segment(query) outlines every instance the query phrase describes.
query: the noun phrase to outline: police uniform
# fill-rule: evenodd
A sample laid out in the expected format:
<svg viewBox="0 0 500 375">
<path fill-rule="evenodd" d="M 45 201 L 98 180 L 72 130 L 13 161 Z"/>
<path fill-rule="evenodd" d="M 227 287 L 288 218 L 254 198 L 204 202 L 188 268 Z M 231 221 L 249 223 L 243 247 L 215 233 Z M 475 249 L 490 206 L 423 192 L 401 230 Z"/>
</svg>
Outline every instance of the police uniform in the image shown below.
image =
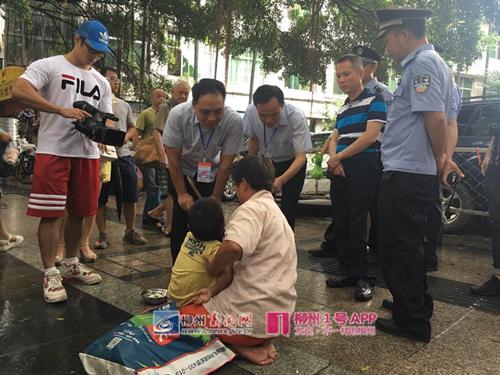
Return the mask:
<svg viewBox="0 0 500 375">
<path fill-rule="evenodd" d="M 168 147 L 182 150 L 181 167 L 187 192 L 196 200 L 197 195 L 190 183 L 192 182 L 202 197 L 212 196 L 218 169 L 220 155 L 235 155 L 241 150 L 243 130 L 242 120 L 238 113 L 229 107 L 224 107 L 224 114 L 220 122 L 213 129 L 206 129 L 199 122 L 192 107 L 192 102 L 188 101 L 172 108 L 168 116 L 162 137 L 163 144 Z M 180 207 L 176 190 L 170 173 L 168 183 L 169 191 L 173 199 L 173 212 L 171 238 L 171 251 L 173 260 L 175 261 L 188 230 L 187 225 L 187 213 Z M 173 168 L 170 163 L 169 168 Z"/>
<path fill-rule="evenodd" d="M 430 44 L 423 44 L 407 55 L 401 62 L 403 73 L 394 95 L 394 101 L 387 120 L 381 148 L 383 168 L 379 194 L 379 239 L 383 273 L 386 283 L 394 298 L 392 319 L 381 319 L 377 323 L 378 329 L 392 334 L 405 336 L 415 340 L 427 342 L 431 339 L 431 327 L 430 320 L 433 310 L 432 298 L 426 291 L 426 275 L 424 253 L 422 248 L 426 227 L 426 217 L 438 185 L 436 162 L 424 122 L 424 113 L 428 111 L 450 113 L 453 105 L 453 79 L 448 67 Z M 426 10 L 414 9 L 389 9 L 377 11 L 377 16 L 380 22 L 378 37 L 382 37 L 395 27 L 404 27 L 411 24 L 425 25 L 425 21 L 432 13 Z"/>
<path fill-rule="evenodd" d="M 379 82 L 375 76 L 371 81 L 368 82 L 363 86 L 375 94 L 378 94 L 382 96 L 386 103 L 388 111 L 389 110 L 393 100 L 393 94 L 390 90 L 385 84 Z M 357 55 L 362 58 L 363 62 L 375 64 L 379 63 L 382 57 L 374 50 L 368 47 L 359 45 L 352 49 L 352 53 Z"/>
<path fill-rule="evenodd" d="M 495 128 L 494 145 L 491 162 L 487 170 L 485 178 L 485 182 L 488 201 L 489 216 L 489 220 L 491 224 L 494 267 L 494 274 L 500 277 L 500 127 Z"/>
<path fill-rule="evenodd" d="M 272 160 L 275 170 L 276 178 L 286 172 L 295 159 L 296 153 L 308 152 L 313 147 L 305 113 L 299 108 L 285 102 L 283 107 L 279 123 L 274 128 L 267 128 L 260 119 L 254 104 L 249 105 L 243 118 L 244 130 L 246 136 L 257 139 L 259 143 L 259 150 L 267 158 Z M 283 185 L 282 189 L 281 204 L 281 209 L 292 229 L 294 228 L 299 198 L 302 190 L 305 178 L 307 161 L 299 172 Z"/>
</svg>

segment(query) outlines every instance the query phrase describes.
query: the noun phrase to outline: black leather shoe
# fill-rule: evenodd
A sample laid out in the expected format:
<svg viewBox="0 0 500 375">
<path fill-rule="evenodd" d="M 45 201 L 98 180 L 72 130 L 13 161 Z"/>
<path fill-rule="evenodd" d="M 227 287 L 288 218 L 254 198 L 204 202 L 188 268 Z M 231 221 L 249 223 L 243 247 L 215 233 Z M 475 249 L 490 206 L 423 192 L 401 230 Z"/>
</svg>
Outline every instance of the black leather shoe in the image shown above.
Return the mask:
<svg viewBox="0 0 500 375">
<path fill-rule="evenodd" d="M 335 288 L 349 287 L 356 286 L 357 284 L 357 280 L 352 278 L 346 277 L 343 278 L 327 279 L 326 284 L 328 287 Z"/>
<path fill-rule="evenodd" d="M 331 252 L 326 249 L 327 248 L 322 247 L 319 249 L 315 250 L 311 250 L 309 251 L 309 255 L 313 257 L 330 257 L 331 259 L 332 255 Z"/>
<path fill-rule="evenodd" d="M 376 328 L 388 334 L 395 336 L 404 337 L 415 341 L 426 342 L 426 343 L 430 342 L 431 336 L 430 338 L 430 333 L 427 335 L 421 335 L 417 336 L 409 332 L 404 331 L 400 328 L 394 323 L 393 319 L 378 318 L 375 324 Z"/>
<path fill-rule="evenodd" d="M 389 299 L 384 299 L 382 303 L 382 308 L 389 309 L 387 310 L 392 310 L 393 308 L 393 300 Z"/>
<path fill-rule="evenodd" d="M 492 276 L 489 280 L 484 283 L 480 285 L 474 286 L 471 287 L 471 291 L 476 294 L 484 296 L 491 296 L 500 295 L 500 281 L 496 276 Z"/>
<path fill-rule="evenodd" d="M 373 298 L 374 290 L 374 286 L 368 281 L 364 279 L 360 279 L 357 283 L 354 295 L 355 299 L 362 302 L 371 300 Z"/>
</svg>

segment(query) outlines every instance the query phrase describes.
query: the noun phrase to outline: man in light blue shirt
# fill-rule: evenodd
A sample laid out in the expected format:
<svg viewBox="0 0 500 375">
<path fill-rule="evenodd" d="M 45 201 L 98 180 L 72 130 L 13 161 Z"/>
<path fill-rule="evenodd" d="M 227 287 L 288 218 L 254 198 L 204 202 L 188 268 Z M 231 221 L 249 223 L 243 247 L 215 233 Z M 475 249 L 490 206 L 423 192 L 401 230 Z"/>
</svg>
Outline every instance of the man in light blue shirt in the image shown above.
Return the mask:
<svg viewBox="0 0 500 375">
<path fill-rule="evenodd" d="M 281 192 L 281 209 L 292 229 L 294 228 L 299 197 L 302 190 L 305 178 L 307 161 L 306 154 L 312 147 L 311 137 L 307 124 L 307 118 L 302 110 L 284 101 L 284 95 L 280 87 L 269 85 L 262 85 L 255 92 L 253 96 L 253 104 L 249 105 L 243 119 L 245 135 L 249 137 L 248 148 L 250 155 L 256 156 L 260 154 L 274 164 L 276 178 L 273 185 L 273 193 Z"/>
<path fill-rule="evenodd" d="M 168 185 L 173 198 L 174 206 L 171 236 L 171 251 L 174 262 L 187 233 L 187 212 L 193 204 L 194 200 L 202 196 L 211 196 L 220 202 L 223 190 L 227 182 L 232 163 L 242 144 L 243 127 L 241 117 L 233 110 L 225 105 L 226 92 L 223 83 L 213 79 L 202 79 L 192 87 L 192 100 L 178 105 L 171 110 L 164 129 L 162 140 L 166 147 L 170 173 Z"/>
<path fill-rule="evenodd" d="M 376 325 L 379 330 L 418 341 L 429 342 L 431 338 L 431 326 L 430 321 L 433 311 L 432 297 L 426 292 L 426 275 L 423 245 L 426 226 L 426 217 L 438 186 L 437 173 L 443 171 L 446 160 L 447 134 L 447 117 L 455 108 L 452 75 L 445 63 L 424 36 L 426 31 L 425 20 L 433 14 L 426 9 L 381 9 L 376 13 L 379 20 L 379 38 L 383 37 L 387 53 L 403 67 L 403 74 L 394 95 L 393 105 L 389 113 L 381 147 L 383 168 L 379 194 L 379 231 L 381 259 L 384 277 L 394 299 L 392 306 L 392 319 L 378 319 Z"/>
</svg>

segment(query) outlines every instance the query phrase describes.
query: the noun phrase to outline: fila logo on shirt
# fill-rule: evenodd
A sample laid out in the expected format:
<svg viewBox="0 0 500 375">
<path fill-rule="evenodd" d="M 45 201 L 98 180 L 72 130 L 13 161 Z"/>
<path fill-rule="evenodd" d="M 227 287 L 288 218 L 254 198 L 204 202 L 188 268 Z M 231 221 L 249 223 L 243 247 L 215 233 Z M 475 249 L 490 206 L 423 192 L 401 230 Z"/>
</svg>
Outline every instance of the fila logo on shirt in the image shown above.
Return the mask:
<svg viewBox="0 0 500 375">
<path fill-rule="evenodd" d="M 76 86 L 76 93 L 86 97 L 90 97 L 96 100 L 99 100 L 101 96 L 100 91 L 98 85 L 96 85 L 89 91 L 85 91 L 85 81 L 66 74 L 62 74 L 62 78 L 61 85 L 62 90 L 65 90 L 68 85 Z"/>
</svg>

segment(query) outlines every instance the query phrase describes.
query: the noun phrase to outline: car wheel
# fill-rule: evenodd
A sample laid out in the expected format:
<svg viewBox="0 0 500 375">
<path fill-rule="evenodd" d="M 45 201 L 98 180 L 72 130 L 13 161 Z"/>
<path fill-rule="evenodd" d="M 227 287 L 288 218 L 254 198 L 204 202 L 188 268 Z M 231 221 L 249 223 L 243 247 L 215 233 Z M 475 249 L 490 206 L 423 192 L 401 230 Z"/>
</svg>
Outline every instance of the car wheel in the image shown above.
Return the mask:
<svg viewBox="0 0 500 375">
<path fill-rule="evenodd" d="M 233 179 L 230 177 L 227 182 L 223 192 L 223 200 L 226 201 L 233 201 L 236 197 L 236 186 Z"/>
<path fill-rule="evenodd" d="M 472 219 L 472 215 L 457 211 L 454 209 L 473 209 L 474 207 L 472 198 L 470 194 L 462 183 L 458 183 L 456 189 L 450 204 L 450 200 L 452 197 L 452 189 L 448 187 L 443 187 L 442 191 L 444 202 L 443 210 L 446 210 L 443 216 L 444 224 L 444 232 L 450 234 L 462 233 Z"/>
</svg>

